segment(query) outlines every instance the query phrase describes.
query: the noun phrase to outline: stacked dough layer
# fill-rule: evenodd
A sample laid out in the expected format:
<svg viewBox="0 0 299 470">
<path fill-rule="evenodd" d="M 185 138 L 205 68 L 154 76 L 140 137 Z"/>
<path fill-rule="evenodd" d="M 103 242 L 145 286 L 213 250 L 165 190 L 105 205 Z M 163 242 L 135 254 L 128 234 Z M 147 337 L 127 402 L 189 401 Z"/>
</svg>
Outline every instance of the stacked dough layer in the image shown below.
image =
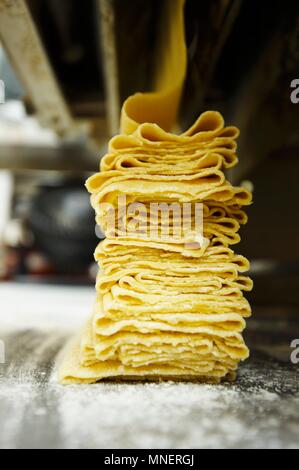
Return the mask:
<svg viewBox="0 0 299 470">
<path fill-rule="evenodd" d="M 237 164 L 236 141 L 238 130 L 234 127 L 224 127 L 222 116 L 214 111 L 202 114 L 193 126 L 185 133 L 179 136 L 165 132 L 155 124 L 141 124 L 132 135 L 120 135 L 110 140 L 109 153 L 101 160 L 101 171 L 90 178 L 87 183 L 97 220 L 106 236 L 96 249 L 95 256 L 100 268 L 97 280 L 97 298 L 93 314 L 80 338 L 70 348 L 60 369 L 61 383 L 80 382 L 94 382 L 104 378 L 141 379 L 171 378 L 216 381 L 232 376 L 239 362 L 248 357 L 248 350 L 242 338 L 246 317 L 250 316 L 250 307 L 242 292 L 252 289 L 251 280 L 243 274 L 250 267 L 244 257 L 235 254 L 231 247 L 240 241 L 238 230 L 248 220 L 241 206 L 251 203 L 251 195 L 246 189 L 231 186 L 223 172 Z M 153 210 L 152 203 L 174 204 L 181 209 L 188 202 L 191 209 L 187 216 L 191 222 L 182 233 L 176 232 L 178 213 L 172 212 L 166 223 L 160 214 L 156 217 L 154 236 L 146 224 Z M 195 208 L 197 203 L 203 203 L 203 238 L 199 238 L 194 226 Z M 111 229 L 111 206 L 114 210 L 116 225 Z M 144 209 L 129 212 L 133 202 Z M 125 195 L 125 208 L 118 203 Z M 163 231 L 168 223 L 169 232 Z"/>
</svg>

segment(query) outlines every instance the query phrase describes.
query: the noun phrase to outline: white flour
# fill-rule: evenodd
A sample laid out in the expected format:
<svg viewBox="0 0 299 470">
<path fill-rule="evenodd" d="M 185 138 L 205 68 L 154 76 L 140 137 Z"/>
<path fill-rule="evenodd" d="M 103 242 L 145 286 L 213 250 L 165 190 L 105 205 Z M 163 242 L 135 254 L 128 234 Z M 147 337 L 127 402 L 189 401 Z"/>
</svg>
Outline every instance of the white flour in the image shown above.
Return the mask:
<svg viewBox="0 0 299 470">
<path fill-rule="evenodd" d="M 0 436 L 1 436 L 0 443 L 0 448 L 10 448 L 12 439 L 14 439 L 17 431 L 21 429 L 21 424 L 25 414 L 28 404 L 35 398 L 37 391 L 33 383 L 6 383 L 1 381 L 0 390 L 0 403 L 2 403 L 1 425 Z"/>
<path fill-rule="evenodd" d="M 175 383 L 137 384 L 108 384 L 61 387 L 53 385 L 59 409 L 59 413 L 64 441 L 68 447 L 78 447 L 84 441 L 86 447 L 96 447 L 111 448 L 115 447 L 136 448 L 211 448 L 216 446 L 229 447 L 259 444 L 260 429 L 255 417 L 256 413 L 277 406 L 279 400 L 277 395 L 264 390 L 242 393 L 233 385 L 211 385 Z M 272 423 L 274 431 L 272 438 L 272 445 L 278 442 L 279 421 L 273 414 Z M 247 423 L 251 413 L 253 418 L 250 427 Z"/>
<path fill-rule="evenodd" d="M 29 298 L 14 298 L 10 292 L 10 313 L 5 322 L 0 318 L 1 327 L 0 338 L 5 329 L 9 343 L 8 347 L 7 368 L 0 370 L 0 448 L 39 448 L 190 448 L 241 447 L 298 447 L 299 437 L 299 403 L 298 384 L 293 372 L 278 363 L 249 360 L 240 368 L 238 383 L 222 385 L 206 385 L 191 383 L 156 383 L 138 384 L 102 383 L 94 385 L 61 386 L 57 384 L 56 374 L 49 368 L 66 339 L 66 332 L 75 330 L 88 315 L 85 307 L 93 302 L 93 290 L 79 292 L 75 300 L 68 297 L 75 291 L 65 291 L 52 289 L 51 306 L 44 306 L 44 300 L 48 295 L 48 291 L 33 290 L 32 297 L 37 302 L 32 310 Z M 65 305 L 75 305 L 78 300 L 75 310 L 66 311 Z M 47 313 L 50 307 L 53 312 L 49 323 Z M 78 301 L 81 294 L 85 295 L 84 301 Z"/>
<path fill-rule="evenodd" d="M 46 369 L 36 367 L 42 357 L 37 357 L 24 372 L 22 368 L 11 371 L 6 375 L 14 377 L 2 379 L 0 389 L 0 419 L 3 424 L 0 433 L 0 448 L 10 446 L 38 447 L 40 442 L 46 442 L 46 446 L 70 448 L 184 448 L 247 447 L 280 447 L 284 441 L 284 447 L 298 447 L 298 414 L 299 394 L 288 397 L 288 403 L 285 407 L 279 394 L 270 392 L 249 379 L 245 390 L 238 384 L 210 385 L 191 383 L 101 383 L 93 385 L 83 385 L 61 386 L 57 384 L 56 372 L 52 372 L 48 382 Z M 279 373 L 270 378 L 267 385 L 274 385 Z M 24 428 L 29 427 L 31 431 L 24 435 Z M 248 374 L 248 370 L 244 369 L 242 373 Z"/>
</svg>

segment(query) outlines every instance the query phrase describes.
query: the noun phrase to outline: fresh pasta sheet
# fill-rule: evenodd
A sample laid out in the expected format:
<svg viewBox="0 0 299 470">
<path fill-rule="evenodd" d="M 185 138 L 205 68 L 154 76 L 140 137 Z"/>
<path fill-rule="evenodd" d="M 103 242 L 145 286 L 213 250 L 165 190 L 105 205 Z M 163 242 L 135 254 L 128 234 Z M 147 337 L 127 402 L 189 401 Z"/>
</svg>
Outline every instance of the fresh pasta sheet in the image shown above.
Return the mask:
<svg viewBox="0 0 299 470">
<path fill-rule="evenodd" d="M 107 153 L 102 159 L 100 171 L 88 179 L 87 186 L 98 224 L 106 237 L 95 250 L 95 258 L 99 266 L 96 284 L 96 298 L 93 310 L 81 334 L 69 344 L 59 368 L 60 383 L 92 383 L 103 379 L 142 380 L 195 380 L 213 382 L 234 378 L 239 363 L 248 357 L 249 352 L 242 335 L 252 309 L 243 294 L 252 289 L 252 282 L 246 274 L 249 268 L 248 260 L 234 251 L 235 246 L 240 240 L 239 230 L 248 220 L 244 209 L 251 203 L 252 196 L 245 188 L 233 186 L 227 179 L 226 171 L 238 164 L 237 148 L 238 128 L 226 125 L 220 113 L 213 111 L 204 112 L 188 130 L 182 133 L 170 133 L 175 122 L 186 72 L 187 57 L 184 35 L 184 0 L 165 0 L 162 7 L 153 91 L 149 93 L 138 93 L 128 98 L 122 108 L 120 134 L 110 140 Z"/>
</svg>

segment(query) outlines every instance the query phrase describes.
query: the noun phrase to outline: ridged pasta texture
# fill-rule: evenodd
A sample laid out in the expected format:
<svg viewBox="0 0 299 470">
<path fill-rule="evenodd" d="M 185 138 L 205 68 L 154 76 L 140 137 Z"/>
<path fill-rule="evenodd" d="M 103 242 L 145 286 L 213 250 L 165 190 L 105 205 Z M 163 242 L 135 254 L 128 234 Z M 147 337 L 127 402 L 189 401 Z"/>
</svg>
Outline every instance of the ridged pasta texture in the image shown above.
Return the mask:
<svg viewBox="0 0 299 470">
<path fill-rule="evenodd" d="M 93 313 L 79 338 L 71 344 L 60 367 L 60 381 L 65 384 L 76 382 L 94 382 L 104 379 L 153 379 L 196 380 L 217 382 L 234 376 L 239 362 L 247 358 L 249 353 L 242 336 L 246 319 L 252 313 L 243 293 L 252 289 L 252 281 L 244 274 L 249 268 L 249 262 L 231 248 L 240 241 L 239 228 L 248 221 L 243 207 L 251 203 L 251 195 L 246 189 L 233 186 L 227 179 L 225 171 L 238 163 L 236 141 L 239 132 L 236 127 L 225 127 L 222 116 L 217 112 L 209 111 L 202 114 L 190 129 L 181 135 L 166 132 L 156 124 L 140 124 L 130 135 L 122 134 L 112 138 L 106 155 L 102 158 L 100 172 L 88 179 L 87 184 L 97 221 L 106 237 L 96 248 L 95 256 L 99 269 L 96 285 L 97 295 Z M 198 208 L 200 211 L 200 234 L 196 225 Z"/>
</svg>

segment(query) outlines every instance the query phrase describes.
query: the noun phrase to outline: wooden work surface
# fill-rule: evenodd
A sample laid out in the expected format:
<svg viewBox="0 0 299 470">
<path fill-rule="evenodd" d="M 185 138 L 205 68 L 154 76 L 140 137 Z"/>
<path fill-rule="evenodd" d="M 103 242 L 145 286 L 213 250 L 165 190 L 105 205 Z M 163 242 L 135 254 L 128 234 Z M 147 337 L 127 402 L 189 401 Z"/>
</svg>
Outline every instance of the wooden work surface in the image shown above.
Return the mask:
<svg viewBox="0 0 299 470">
<path fill-rule="evenodd" d="M 217 386 L 189 383 L 161 383 L 135 384 L 103 383 L 92 385 L 62 387 L 58 385 L 54 368 L 55 359 L 71 333 L 85 316 L 83 305 L 93 296 L 92 290 L 69 289 L 66 296 L 63 289 L 43 288 L 43 293 L 31 296 L 43 304 L 42 297 L 56 299 L 55 305 L 48 301 L 47 314 L 53 309 L 52 321 L 45 321 L 43 314 L 31 316 L 31 300 L 16 290 L 19 308 L 23 302 L 22 314 L 10 311 L 10 322 L 0 319 L 0 337 L 5 344 L 6 362 L 0 366 L 0 448 L 166 448 L 273 447 L 291 448 L 299 446 L 299 364 L 295 365 L 290 362 L 290 342 L 299 336 L 298 316 L 286 312 L 269 312 L 257 309 L 249 324 L 246 335 L 252 351 L 251 358 L 242 365 L 236 383 Z M 67 305 L 72 297 L 77 306 L 76 312 L 69 312 L 61 305 L 63 297 Z M 78 306 L 78 298 L 82 299 L 81 310 Z M 59 316 L 57 310 L 59 304 L 61 309 Z"/>
</svg>

